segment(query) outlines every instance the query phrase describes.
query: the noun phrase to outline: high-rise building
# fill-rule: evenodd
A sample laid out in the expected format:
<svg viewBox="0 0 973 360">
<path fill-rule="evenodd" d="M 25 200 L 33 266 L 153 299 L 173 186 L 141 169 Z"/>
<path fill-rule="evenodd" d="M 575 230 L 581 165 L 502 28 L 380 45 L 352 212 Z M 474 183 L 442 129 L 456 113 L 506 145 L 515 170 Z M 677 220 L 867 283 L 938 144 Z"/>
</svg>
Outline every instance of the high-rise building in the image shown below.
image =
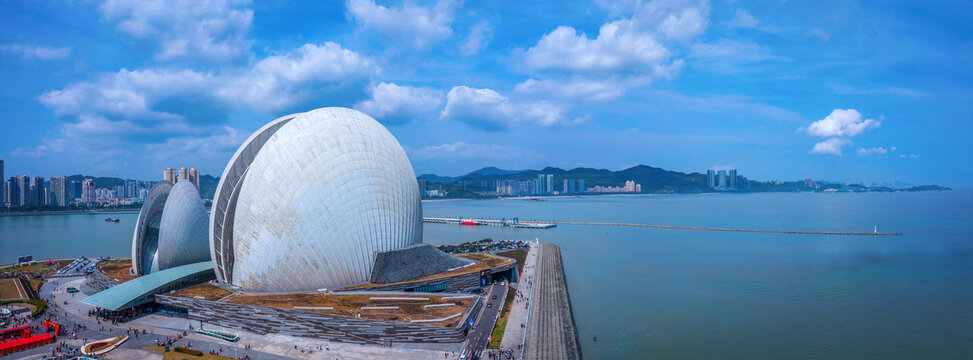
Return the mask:
<svg viewBox="0 0 973 360">
<path fill-rule="evenodd" d="M 76 201 L 82 198 L 83 190 L 83 181 L 78 181 L 74 180 L 76 181 L 71 181 L 71 187 L 69 197 L 72 202 Z"/>
<path fill-rule="evenodd" d="M 1 192 L 3 192 L 4 199 L 4 203 L 0 204 L 0 206 L 9 207 L 10 205 L 8 201 L 9 201 L 10 197 L 10 182 L 6 180 L 2 179 L 0 179 L 0 183 L 2 183 L 3 187 L 0 191 Z"/>
<path fill-rule="evenodd" d="M 95 184 L 93 179 L 84 179 L 82 186 L 82 203 L 95 203 L 96 197 Z"/>
<path fill-rule="evenodd" d="M 545 193 L 552 193 L 554 192 L 553 179 L 553 174 L 547 174 L 546 177 L 546 182 Z"/>
<path fill-rule="evenodd" d="M 26 175 L 22 175 L 18 176 L 11 177 L 11 182 L 16 184 L 11 186 L 11 197 L 14 198 L 14 192 L 16 192 L 16 203 L 12 204 L 12 206 L 19 207 L 23 207 L 30 206 L 31 202 L 30 195 L 31 197 L 30 177 Z"/>
<path fill-rule="evenodd" d="M 138 181 L 134 180 L 125 180 L 125 189 L 123 197 L 128 198 L 134 198 L 138 196 L 137 187 L 138 189 Z"/>
<path fill-rule="evenodd" d="M 29 206 L 40 206 L 44 205 L 44 179 L 41 177 L 33 177 L 29 186 L 30 192 L 30 201 Z"/>
<path fill-rule="evenodd" d="M 188 178 L 188 173 L 186 168 L 185 167 L 181 167 L 178 171 L 178 181 L 187 180 Z"/>
<path fill-rule="evenodd" d="M 726 170 L 719 170 L 717 175 L 718 178 L 717 187 L 721 188 L 725 188 L 727 184 L 727 175 Z"/>
<path fill-rule="evenodd" d="M 199 170 L 195 168 L 190 168 L 188 172 L 188 178 L 194 185 L 197 189 L 198 191 L 199 187 Z"/>
<path fill-rule="evenodd" d="M 578 179 L 578 184 L 577 191 L 582 193 L 587 192 L 587 190 L 585 186 L 585 179 Z"/>
<path fill-rule="evenodd" d="M 67 197 L 67 177 L 61 176 L 63 177 L 50 177 L 50 188 L 51 200 L 50 204 L 53 205 L 62 207 L 67 206 L 68 202 Z"/>
<path fill-rule="evenodd" d="M 568 193 L 569 191 L 569 179 L 564 179 L 563 182 L 563 188 L 562 192 L 564 193 Z"/>
<path fill-rule="evenodd" d="M 174 169 L 170 168 L 165 168 L 163 172 L 163 180 L 168 181 L 172 184 L 175 184 L 177 179 L 176 178 L 176 174 Z"/>
<path fill-rule="evenodd" d="M 731 169 L 730 171 L 729 169 L 729 187 L 733 189 L 737 189 L 737 172 L 735 169 Z"/>
<path fill-rule="evenodd" d="M 715 172 L 713 169 L 709 169 L 708 171 L 707 169 L 707 183 L 708 187 L 713 188 L 717 187 L 716 186 L 716 179 Z"/>
<path fill-rule="evenodd" d="M 7 194 L 8 189 L 6 187 L 4 173 L 4 161 L 0 159 L 0 207 L 5 206 L 6 200 L 8 195 Z"/>
</svg>

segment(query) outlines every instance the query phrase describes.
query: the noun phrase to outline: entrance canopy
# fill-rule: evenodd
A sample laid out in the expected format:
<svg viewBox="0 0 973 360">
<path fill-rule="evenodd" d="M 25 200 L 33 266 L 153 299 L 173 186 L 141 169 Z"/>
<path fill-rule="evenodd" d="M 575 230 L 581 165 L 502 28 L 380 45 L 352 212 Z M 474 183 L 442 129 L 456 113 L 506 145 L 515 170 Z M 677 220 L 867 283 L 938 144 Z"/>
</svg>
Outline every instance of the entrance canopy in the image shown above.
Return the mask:
<svg viewBox="0 0 973 360">
<path fill-rule="evenodd" d="M 97 293 L 82 300 L 85 303 L 112 311 L 122 310 L 153 301 L 156 294 L 162 294 L 211 280 L 215 279 L 212 262 L 206 261 L 176 267 L 156 272 L 130 280 Z"/>
</svg>

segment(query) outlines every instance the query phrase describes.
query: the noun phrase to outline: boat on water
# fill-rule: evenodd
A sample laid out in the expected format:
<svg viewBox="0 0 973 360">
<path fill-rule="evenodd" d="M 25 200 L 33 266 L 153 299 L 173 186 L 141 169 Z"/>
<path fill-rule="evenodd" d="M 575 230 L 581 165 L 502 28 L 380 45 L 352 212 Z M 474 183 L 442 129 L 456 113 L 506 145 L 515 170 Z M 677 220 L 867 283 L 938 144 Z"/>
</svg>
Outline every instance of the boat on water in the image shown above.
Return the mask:
<svg viewBox="0 0 973 360">
<path fill-rule="evenodd" d="M 473 226 L 479 225 L 479 223 L 475 221 L 471 220 L 464 220 L 459 223 L 460 225 Z"/>
<path fill-rule="evenodd" d="M 107 222 L 112 222 L 117 223 L 121 220 L 116 218 L 114 219 L 110 217 L 106 217 L 105 220 Z"/>
</svg>

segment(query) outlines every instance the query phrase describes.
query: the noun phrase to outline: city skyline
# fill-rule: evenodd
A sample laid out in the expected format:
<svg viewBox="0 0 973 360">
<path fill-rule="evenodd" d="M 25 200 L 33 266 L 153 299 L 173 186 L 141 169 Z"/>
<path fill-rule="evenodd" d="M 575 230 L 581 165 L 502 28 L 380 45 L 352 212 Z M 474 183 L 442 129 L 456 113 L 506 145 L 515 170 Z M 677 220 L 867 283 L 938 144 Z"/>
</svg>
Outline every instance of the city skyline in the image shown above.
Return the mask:
<svg viewBox="0 0 973 360">
<path fill-rule="evenodd" d="M 752 179 L 798 179 L 810 176 L 844 182 L 900 181 L 962 187 L 973 170 L 951 166 L 973 150 L 965 140 L 973 130 L 965 120 L 973 102 L 964 87 L 972 74 L 967 46 L 969 3 L 888 6 L 866 2 L 742 4 L 717 2 L 463 3 L 449 1 L 405 3 L 353 0 L 343 3 L 273 5 L 215 2 L 178 12 L 160 5 L 106 2 L 60 4 L 7 3 L 0 26 L 2 74 L 10 85 L 2 90 L 5 131 L 0 132 L 0 156 L 7 161 L 7 173 L 52 176 L 77 173 L 142 179 L 168 164 L 194 162 L 202 174 L 218 174 L 237 144 L 266 121 L 313 105 L 354 107 L 377 118 L 401 141 L 418 173 L 457 175 L 490 165 L 510 168 L 587 167 L 617 170 L 641 163 L 688 173 L 720 165 L 745 168 Z M 193 34 L 184 25 L 207 20 L 222 25 Z"/>
</svg>

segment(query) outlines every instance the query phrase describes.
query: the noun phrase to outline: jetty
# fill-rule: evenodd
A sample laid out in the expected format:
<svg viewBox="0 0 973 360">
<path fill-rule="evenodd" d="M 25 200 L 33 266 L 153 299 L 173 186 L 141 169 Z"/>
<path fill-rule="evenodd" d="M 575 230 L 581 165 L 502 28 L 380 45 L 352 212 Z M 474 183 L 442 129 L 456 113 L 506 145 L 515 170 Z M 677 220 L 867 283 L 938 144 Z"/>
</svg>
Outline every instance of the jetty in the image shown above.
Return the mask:
<svg viewBox="0 0 973 360">
<path fill-rule="evenodd" d="M 582 359 L 581 351 L 571 307 L 570 300 L 559 246 L 548 243 L 538 243 L 539 251 L 534 274 L 532 293 L 527 318 L 527 323 L 523 354 L 523 359 Z"/>
<path fill-rule="evenodd" d="M 547 229 L 555 227 L 555 224 L 541 221 L 521 221 L 517 218 L 509 219 L 479 219 L 455 217 L 424 217 L 422 222 L 427 223 L 452 224 L 456 225 L 473 226 L 483 225 L 484 226 L 492 226 L 518 228 L 535 229 Z"/>
</svg>

